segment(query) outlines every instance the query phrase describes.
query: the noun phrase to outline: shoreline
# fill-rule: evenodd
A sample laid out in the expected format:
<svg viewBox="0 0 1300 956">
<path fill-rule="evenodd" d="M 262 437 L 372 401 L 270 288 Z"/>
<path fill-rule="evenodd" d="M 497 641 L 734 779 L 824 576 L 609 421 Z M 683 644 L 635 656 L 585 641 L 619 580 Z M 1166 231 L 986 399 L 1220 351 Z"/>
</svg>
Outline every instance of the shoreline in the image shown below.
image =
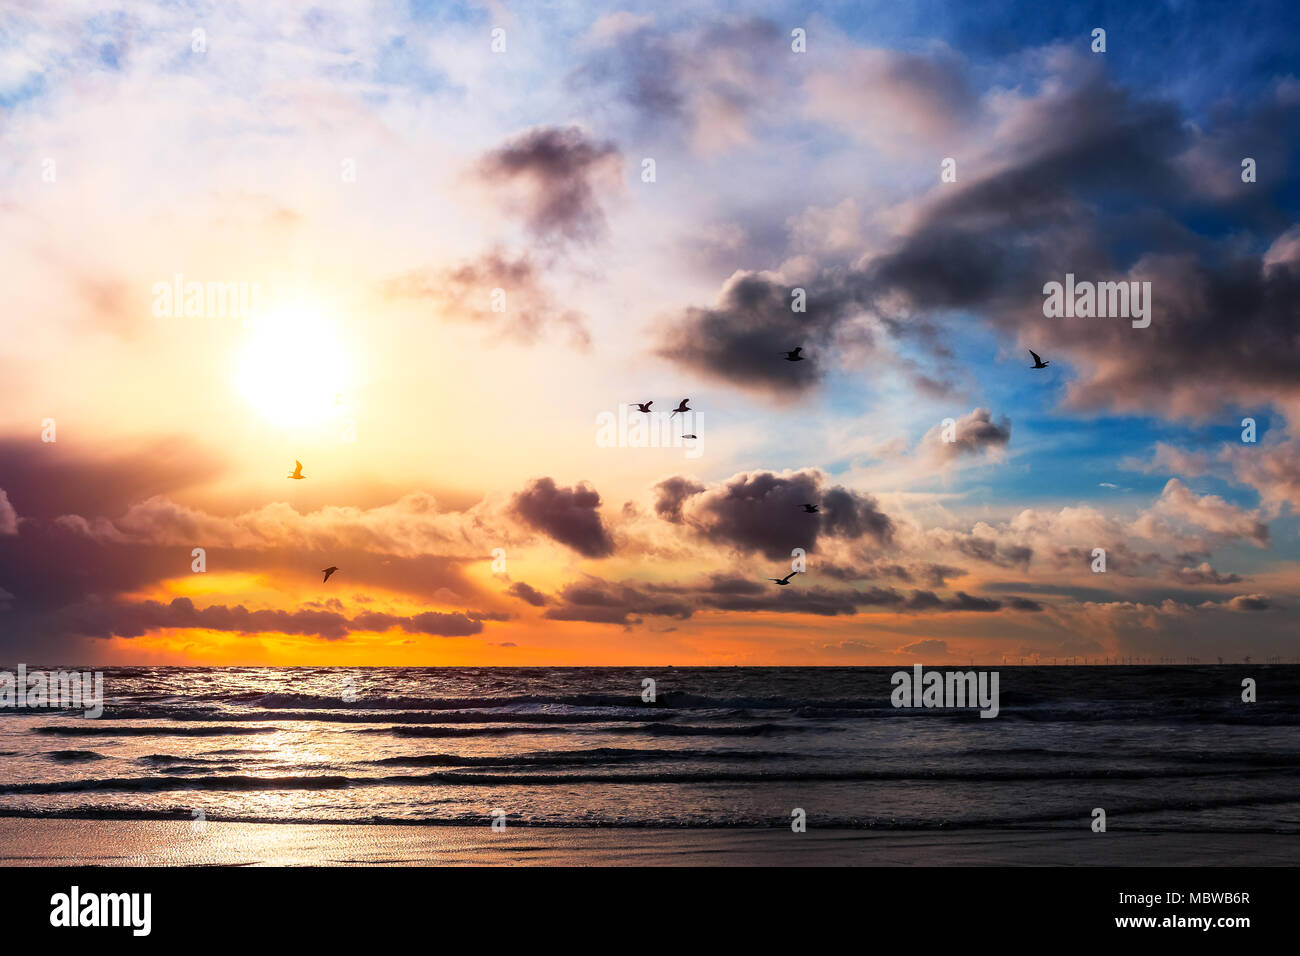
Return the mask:
<svg viewBox="0 0 1300 956">
<path fill-rule="evenodd" d="M 574 828 L 514 826 L 495 832 L 490 826 L 333 823 L 244 823 L 207 821 L 199 827 L 183 821 L 8 817 L 0 821 L 0 865 L 15 866 L 681 866 L 1293 866 L 1300 862 L 1300 834 L 1161 833 L 1030 830 L 911 831 L 747 829 L 709 828 Z"/>
</svg>

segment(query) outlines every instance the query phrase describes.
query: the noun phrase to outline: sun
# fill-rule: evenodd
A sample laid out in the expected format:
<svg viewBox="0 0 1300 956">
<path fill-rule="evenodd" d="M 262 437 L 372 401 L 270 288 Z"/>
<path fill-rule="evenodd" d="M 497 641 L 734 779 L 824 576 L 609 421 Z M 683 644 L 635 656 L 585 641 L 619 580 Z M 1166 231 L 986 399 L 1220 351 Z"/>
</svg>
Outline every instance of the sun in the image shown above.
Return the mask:
<svg viewBox="0 0 1300 956">
<path fill-rule="evenodd" d="M 318 313 L 306 310 L 294 310 L 277 313 L 256 322 L 240 359 L 236 380 L 239 392 L 270 421 L 282 427 L 321 423 L 336 414 L 338 405 L 349 383 L 347 355 L 332 325 Z"/>
</svg>

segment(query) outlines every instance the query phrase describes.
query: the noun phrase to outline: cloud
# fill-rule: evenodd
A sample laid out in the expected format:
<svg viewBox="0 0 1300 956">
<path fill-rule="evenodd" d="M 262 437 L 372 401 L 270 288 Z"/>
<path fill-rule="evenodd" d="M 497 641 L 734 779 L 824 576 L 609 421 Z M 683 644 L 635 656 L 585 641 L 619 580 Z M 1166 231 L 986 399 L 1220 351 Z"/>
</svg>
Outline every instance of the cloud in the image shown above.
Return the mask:
<svg viewBox="0 0 1300 956">
<path fill-rule="evenodd" d="M 598 510 L 601 500 L 597 491 L 585 482 L 571 488 L 558 488 L 553 479 L 546 477 L 534 481 L 513 498 L 512 512 L 531 527 L 570 547 L 588 558 L 601 558 L 613 554 L 615 547 L 603 524 Z"/>
<path fill-rule="evenodd" d="M 689 618 L 694 611 L 690 605 L 674 598 L 649 592 L 637 586 L 610 583 L 592 577 L 584 581 L 568 585 L 560 591 L 558 605 L 547 610 L 543 616 L 551 620 L 620 624 L 626 625 L 639 622 L 639 615 L 667 616 L 682 619 Z"/>
<path fill-rule="evenodd" d="M 730 18 L 691 27 L 674 34 L 658 30 L 645 21 L 624 20 L 617 28 L 592 32 L 593 49 L 568 79 L 569 88 L 589 94 L 601 105 L 613 100 L 630 110 L 640 136 L 661 131 L 684 137 L 697 153 L 714 154 L 752 143 L 754 126 L 782 84 L 771 66 L 773 58 L 788 52 L 786 32 L 771 22 L 760 18 Z"/>
<path fill-rule="evenodd" d="M 779 272 L 738 271 L 726 281 L 712 306 L 688 306 L 668 326 L 659 354 L 733 385 L 789 394 L 811 389 L 825 376 L 824 364 L 768 362 L 772 352 L 801 342 L 815 355 L 847 338 L 861 342 L 858 359 L 908 368 L 903 347 L 933 335 L 933 322 L 950 321 L 954 312 L 968 312 L 1073 367 L 1065 402 L 1074 409 L 1205 417 L 1233 404 L 1270 403 L 1300 412 L 1300 340 L 1290 334 L 1300 293 L 1300 243 L 1294 241 L 1295 223 L 1264 219 L 1248 198 L 1215 210 L 1250 234 L 1252 243 L 1198 233 L 1180 224 L 1198 195 L 1179 162 L 1193 135 L 1175 103 L 1125 90 L 1087 57 L 1056 51 L 1038 58 L 1042 71 L 1032 93 L 992 91 L 982 104 L 991 130 L 962 168 L 971 171 L 899 209 L 896 236 L 845 267 L 810 267 L 808 279 L 797 282 Z M 1090 281 L 1125 280 L 1152 283 L 1152 323 L 1135 330 L 1127 319 L 1052 319 L 1045 349 L 1042 287 L 1069 272 Z M 1300 102 L 1270 102 L 1258 108 L 1275 126 L 1263 136 L 1300 138 Z M 796 284 L 808 289 L 808 314 L 791 313 L 789 292 Z M 944 377 L 916 369 L 917 388 Z M 1273 239 L 1267 252 L 1250 250 Z"/>
<path fill-rule="evenodd" d="M 1022 544 L 998 540 L 997 537 L 987 536 L 974 531 L 970 532 L 952 531 L 945 529 L 935 529 L 930 538 L 934 543 L 946 546 L 965 556 L 1004 568 L 1026 568 L 1034 556 L 1033 548 Z"/>
<path fill-rule="evenodd" d="M 1182 477 L 1213 475 L 1236 484 L 1251 488 L 1258 492 L 1262 505 L 1267 512 L 1276 515 L 1285 506 L 1300 508 L 1300 443 L 1292 438 L 1255 443 L 1225 442 L 1215 453 L 1182 449 L 1159 441 L 1150 460 L 1128 460 L 1124 467 L 1149 473 L 1172 473 Z"/>
<path fill-rule="evenodd" d="M 987 453 L 997 454 L 1009 444 L 1011 433 L 1011 421 L 1005 416 L 997 423 L 992 421 L 991 412 L 985 408 L 977 408 L 956 420 L 952 430 L 953 440 L 948 442 L 944 437 L 948 430 L 943 423 L 934 427 L 922 438 L 925 458 L 942 463 L 949 463 L 963 456 L 976 456 Z"/>
<path fill-rule="evenodd" d="M 937 148 L 947 148 L 947 156 L 960 141 L 966 127 L 975 117 L 979 101 L 967 78 L 966 64 L 946 49 L 929 55 L 882 49 L 851 50 L 830 67 L 813 72 L 806 81 L 809 114 L 842 127 L 883 154 L 894 156 L 911 151 L 931 152 Z"/>
<path fill-rule="evenodd" d="M 557 604 L 546 611 L 545 617 L 555 620 L 613 624 L 626 626 L 641 623 L 644 616 L 661 616 L 685 619 L 704 611 L 763 614 L 805 614 L 823 617 L 854 616 L 866 609 L 908 614 L 1015 611 L 1032 612 L 1043 610 L 1037 602 L 1017 597 L 1002 600 L 978 597 L 959 591 L 947 599 L 928 591 L 913 591 L 910 596 L 891 588 L 831 588 L 810 584 L 778 588 L 765 581 L 714 572 L 702 581 L 691 583 L 663 582 L 637 583 L 605 581 L 589 576 L 560 590 Z"/>
<path fill-rule="evenodd" d="M 548 603 L 545 595 L 523 582 L 516 582 L 507 589 L 507 593 L 533 606 L 538 607 L 544 606 Z"/>
<path fill-rule="evenodd" d="M 944 656 L 949 653 L 947 642 L 942 640 L 932 639 L 924 639 L 898 648 L 896 653 L 918 655 Z"/>
<path fill-rule="evenodd" d="M 1300 442 L 1292 440 L 1265 445 L 1225 444 L 1218 458 L 1230 464 L 1234 481 L 1255 488 L 1266 508 L 1276 511 L 1286 504 L 1295 512 L 1300 511 Z"/>
<path fill-rule="evenodd" d="M 15 535 L 18 531 L 18 516 L 9 499 L 4 489 L 0 487 L 0 535 Z"/>
<path fill-rule="evenodd" d="M 565 332 L 573 346 L 584 349 L 590 345 L 587 316 L 579 310 L 558 306 L 543 283 L 537 266 L 527 254 L 511 257 L 499 250 L 494 250 L 453 267 L 412 270 L 380 283 L 380 293 L 389 299 L 414 299 L 431 301 L 439 308 L 440 314 L 452 319 L 464 319 L 499 329 L 512 338 L 530 344 L 553 330 Z M 504 295 L 499 312 L 494 306 L 494 296 L 499 288 Z"/>
<path fill-rule="evenodd" d="M 1262 611 L 1277 607 L 1266 595 L 1256 594 L 1240 595 L 1234 597 L 1225 604 L 1228 609 L 1234 611 Z"/>
<path fill-rule="evenodd" d="M 705 488 L 683 484 L 680 478 L 661 483 L 656 512 L 668 520 L 681 523 L 709 541 L 747 552 L 757 552 L 772 560 L 789 559 L 793 547 L 814 551 L 821 536 L 851 540 L 866 539 L 881 545 L 889 543 L 894 525 L 872 497 L 837 486 L 824 489 L 824 477 L 819 471 L 807 470 L 782 474 L 760 471 L 737 474 L 720 486 Z M 819 504 L 821 514 L 806 514 L 800 506 L 805 503 Z"/>
<path fill-rule="evenodd" d="M 1179 581 L 1192 586 L 1234 584 L 1243 581 L 1242 577 L 1236 574 L 1222 574 L 1217 571 L 1207 562 L 1203 562 L 1195 567 L 1187 567 L 1178 569 L 1176 573 Z"/>
<path fill-rule="evenodd" d="M 593 141 L 579 126 L 564 127 L 537 127 L 522 133 L 483 157 L 476 168 L 480 178 L 491 185 L 505 187 L 513 191 L 521 207 L 528 229 L 540 239 L 589 242 L 605 233 L 606 225 L 599 198 L 600 189 L 614 188 L 620 181 L 622 157 L 613 143 Z"/>
<path fill-rule="evenodd" d="M 397 627 L 409 633 L 439 636 L 469 636 L 483 631 L 482 622 L 462 613 L 425 612 L 410 617 L 366 611 L 350 620 L 339 612 L 313 609 L 284 610 L 276 609 L 249 610 L 243 606 L 214 605 L 198 609 L 190 598 L 179 597 L 166 604 L 151 600 L 136 602 L 119 601 L 109 602 L 90 601 L 63 609 L 58 616 L 61 629 L 70 633 L 99 638 L 117 637 L 134 638 L 156 630 L 181 628 L 250 633 L 268 632 L 319 637 L 326 640 L 341 640 L 356 632 L 384 631 Z"/>
<path fill-rule="evenodd" d="M 775 274 L 737 271 L 725 282 L 713 307 L 690 307 L 670 323 L 663 335 L 657 353 L 714 378 L 741 386 L 787 393 L 811 389 L 826 373 L 822 353 L 829 350 L 832 331 L 852 303 L 838 290 L 815 286 L 805 289 L 807 313 L 793 312 L 794 290 L 803 287 L 785 281 Z M 786 362 L 780 353 L 802 344 L 806 355 L 803 362 Z"/>
<path fill-rule="evenodd" d="M 1227 539 L 1244 538 L 1265 549 L 1271 544 L 1268 526 L 1259 520 L 1256 512 L 1248 512 L 1233 505 L 1216 495 L 1196 495 L 1180 479 L 1174 478 L 1169 480 L 1150 513 L 1188 524 Z"/>
<path fill-rule="evenodd" d="M 665 520 L 676 523 L 680 522 L 682 505 L 686 499 L 706 490 L 706 486 L 687 478 L 676 476 L 661 482 L 655 486 L 656 496 L 654 508 L 656 514 Z"/>
</svg>

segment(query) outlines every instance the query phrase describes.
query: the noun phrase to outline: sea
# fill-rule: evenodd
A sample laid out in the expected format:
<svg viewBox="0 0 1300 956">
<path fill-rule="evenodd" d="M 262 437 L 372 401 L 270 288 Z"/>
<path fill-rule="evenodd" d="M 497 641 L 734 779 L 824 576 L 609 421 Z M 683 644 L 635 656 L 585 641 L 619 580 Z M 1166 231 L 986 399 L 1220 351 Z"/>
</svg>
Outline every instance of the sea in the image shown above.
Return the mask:
<svg viewBox="0 0 1300 956">
<path fill-rule="evenodd" d="M 893 667 L 660 667 L 520 668 L 104 667 L 104 712 L 97 718 L 42 708 L 0 709 L 0 816 L 297 822 L 506 825 L 567 827 L 790 827 L 802 817 L 809 828 L 940 829 L 1087 829 L 1103 808 L 1109 831 L 1300 833 L 1300 666 L 1241 664 L 1214 666 L 999 666 L 999 714 L 990 720 L 971 708 L 899 708 L 891 702 Z M 1256 702 L 1242 701 L 1244 680 L 1255 681 Z M 28 671 L 91 668 L 27 665 Z"/>
</svg>

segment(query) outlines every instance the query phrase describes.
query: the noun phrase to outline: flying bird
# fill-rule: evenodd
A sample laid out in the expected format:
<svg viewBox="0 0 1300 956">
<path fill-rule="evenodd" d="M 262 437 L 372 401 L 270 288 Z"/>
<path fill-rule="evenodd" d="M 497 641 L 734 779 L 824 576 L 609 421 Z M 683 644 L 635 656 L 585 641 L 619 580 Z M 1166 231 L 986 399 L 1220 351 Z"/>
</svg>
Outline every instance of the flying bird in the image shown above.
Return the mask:
<svg viewBox="0 0 1300 956">
<path fill-rule="evenodd" d="M 802 507 L 805 513 L 814 514 L 820 513 L 817 505 L 805 503 Z"/>
<path fill-rule="evenodd" d="M 653 400 L 642 403 L 628 403 L 636 406 L 641 413 L 650 413 L 650 406 L 653 404 Z"/>
<path fill-rule="evenodd" d="M 336 566 L 332 566 L 326 569 L 322 569 L 322 573 L 324 574 L 323 582 L 327 582 L 332 574 L 340 569 Z"/>
<path fill-rule="evenodd" d="M 683 413 L 693 410 L 688 407 L 689 398 L 685 399 L 682 399 L 677 408 L 672 411 L 670 418 L 674 415 L 680 412 Z"/>
<path fill-rule="evenodd" d="M 789 584 L 792 577 L 799 572 L 797 571 L 793 571 L 782 579 L 767 579 L 781 586 L 785 586 Z"/>
<path fill-rule="evenodd" d="M 784 353 L 785 359 L 792 362 L 804 360 L 800 354 L 802 350 L 802 346 L 799 346 L 790 351 Z"/>
<path fill-rule="evenodd" d="M 683 434 L 682 437 L 684 439 L 695 439 L 698 437 L 694 434 Z"/>
<path fill-rule="evenodd" d="M 296 466 L 294 472 L 286 477 L 297 480 L 301 480 L 305 478 L 302 472 L 303 465 L 300 461 L 295 460 L 295 464 Z"/>
<path fill-rule="evenodd" d="M 1037 353 L 1032 350 L 1028 350 L 1036 363 L 1030 368 L 1044 368 L 1051 364 L 1048 362 L 1044 362 Z"/>
</svg>

